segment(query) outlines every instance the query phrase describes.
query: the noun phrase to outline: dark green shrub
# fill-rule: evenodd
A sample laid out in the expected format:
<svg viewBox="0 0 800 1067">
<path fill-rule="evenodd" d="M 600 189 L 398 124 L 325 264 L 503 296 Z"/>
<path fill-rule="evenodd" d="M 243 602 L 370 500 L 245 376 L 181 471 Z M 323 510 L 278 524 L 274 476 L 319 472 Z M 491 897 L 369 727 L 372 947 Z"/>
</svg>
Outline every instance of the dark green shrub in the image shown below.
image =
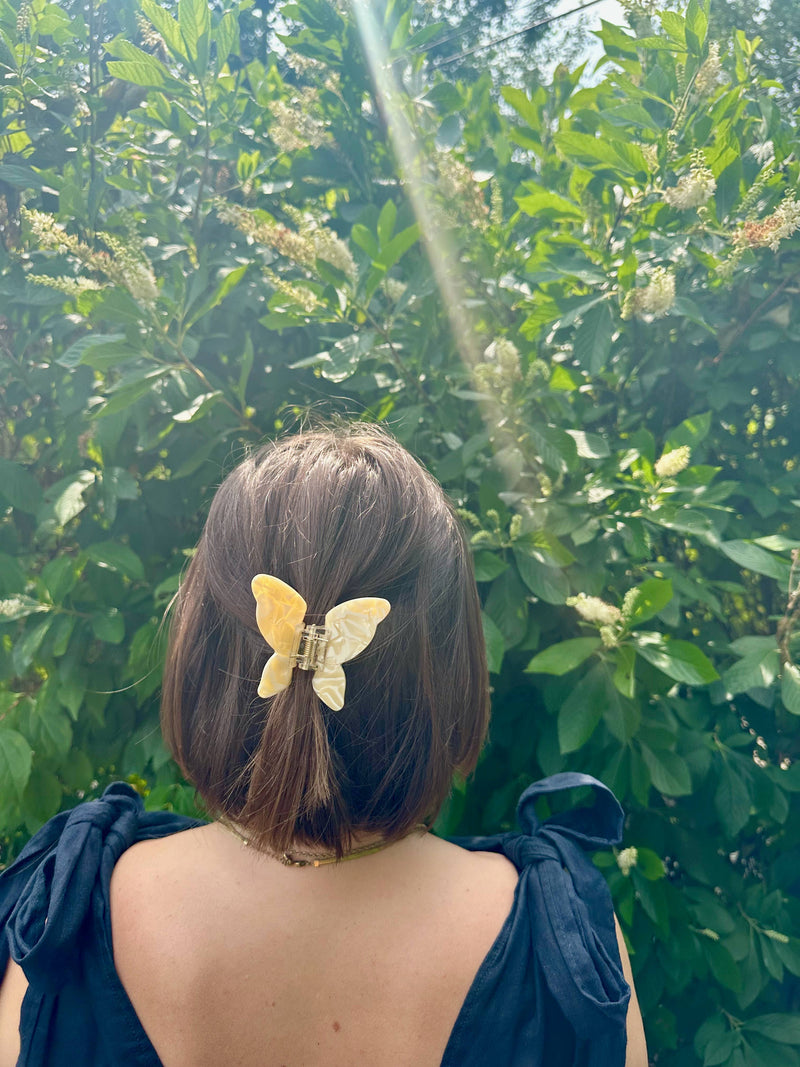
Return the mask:
<svg viewBox="0 0 800 1067">
<path fill-rule="evenodd" d="M 238 58 L 238 18 L 187 0 L 177 20 L 151 0 L 121 11 L 132 29 L 102 46 L 98 28 L 41 0 L 16 11 L 0 0 L 0 63 L 5 68 L 0 135 L 0 505 L 0 859 L 7 860 L 45 819 L 121 776 L 137 783 L 152 805 L 193 805 L 158 739 L 157 704 L 163 616 L 215 485 L 245 447 L 313 410 L 383 420 L 438 474 L 471 525 L 495 685 L 492 742 L 472 784 L 455 788 L 440 829 L 478 831 L 510 825 L 517 794 L 535 776 L 578 767 L 608 781 L 628 810 L 625 849 L 601 856 L 631 950 L 654 1061 L 664 1065 L 800 1065 L 796 975 L 800 974 L 800 898 L 797 619 L 798 437 L 795 420 L 800 346 L 797 123 L 777 110 L 744 36 L 721 63 L 706 39 L 706 11 L 695 2 L 630 31 L 605 24 L 603 80 L 590 88 L 561 68 L 550 87 L 506 88 L 498 107 L 488 73 L 472 84 L 450 83 L 426 66 L 423 10 L 390 3 L 376 23 L 360 3 L 358 22 L 325 0 L 302 0 L 283 9 L 290 26 L 281 63 Z"/>
</svg>

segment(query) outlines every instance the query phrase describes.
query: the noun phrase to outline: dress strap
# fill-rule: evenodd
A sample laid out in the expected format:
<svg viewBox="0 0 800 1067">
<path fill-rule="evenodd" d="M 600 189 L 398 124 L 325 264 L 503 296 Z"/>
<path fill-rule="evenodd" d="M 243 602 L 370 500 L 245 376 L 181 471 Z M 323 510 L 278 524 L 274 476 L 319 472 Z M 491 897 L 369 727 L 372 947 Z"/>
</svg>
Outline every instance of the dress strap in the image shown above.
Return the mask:
<svg viewBox="0 0 800 1067">
<path fill-rule="evenodd" d="M 170 814 L 145 812 L 141 797 L 126 783 L 113 783 L 98 800 L 86 802 L 52 819 L 29 841 L 15 862 L 0 875 L 0 927 L 6 926 L 6 943 L 13 959 L 22 966 L 30 985 L 53 995 L 76 976 L 81 966 L 77 945 L 90 914 L 96 886 L 106 891 L 116 861 L 124 850 L 143 837 L 161 836 L 195 825 L 197 821 Z"/>
<path fill-rule="evenodd" d="M 624 812 L 611 790 L 601 782 L 589 775 L 577 772 L 563 772 L 545 778 L 530 785 L 521 795 L 517 808 L 517 819 L 524 832 L 533 835 L 537 834 L 542 827 L 558 828 L 560 834 L 571 839 L 588 848 L 606 848 L 619 843 L 623 835 Z M 540 822 L 535 811 L 535 803 L 538 798 L 585 786 L 589 787 L 595 792 L 594 807 L 573 809 Z"/>
<path fill-rule="evenodd" d="M 518 838 L 519 860 L 528 867 L 523 876 L 532 927 L 535 931 L 534 948 L 547 984 L 579 1038 L 587 1042 L 587 1063 L 601 1067 L 624 1058 L 626 1014 L 630 991 L 622 971 L 609 889 L 602 875 L 582 850 L 612 846 L 621 840 L 624 814 L 612 792 L 604 784 L 585 774 L 570 772 L 551 776 L 529 786 L 521 796 L 517 813 L 524 834 Z M 582 786 L 592 787 L 596 799 L 592 808 L 579 808 L 539 821 L 534 809 L 536 798 Z"/>
</svg>

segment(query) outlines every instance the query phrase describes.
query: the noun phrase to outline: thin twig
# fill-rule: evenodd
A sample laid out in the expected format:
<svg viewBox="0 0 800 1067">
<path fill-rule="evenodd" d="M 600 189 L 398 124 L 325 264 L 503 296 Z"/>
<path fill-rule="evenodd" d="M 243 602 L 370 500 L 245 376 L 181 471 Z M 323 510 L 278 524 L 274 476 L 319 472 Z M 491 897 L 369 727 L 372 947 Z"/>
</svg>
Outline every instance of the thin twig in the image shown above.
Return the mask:
<svg viewBox="0 0 800 1067">
<path fill-rule="evenodd" d="M 720 348 L 719 354 L 712 359 L 714 364 L 719 363 L 728 352 L 736 341 L 744 334 L 770 303 L 794 281 L 800 278 L 800 272 L 789 276 L 758 305 L 747 319 L 725 342 Z"/>
</svg>

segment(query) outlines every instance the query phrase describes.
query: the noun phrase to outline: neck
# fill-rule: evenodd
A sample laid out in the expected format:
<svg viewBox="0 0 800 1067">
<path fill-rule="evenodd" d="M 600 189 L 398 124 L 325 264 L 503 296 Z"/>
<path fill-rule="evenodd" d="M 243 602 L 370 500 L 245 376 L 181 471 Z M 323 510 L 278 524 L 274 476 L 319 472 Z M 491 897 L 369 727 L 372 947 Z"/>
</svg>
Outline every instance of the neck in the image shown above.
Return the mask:
<svg viewBox="0 0 800 1067">
<path fill-rule="evenodd" d="M 355 845 L 339 858 L 333 853 L 313 849 L 303 842 L 282 852 L 255 847 L 246 832 L 233 822 L 221 816 L 218 820 L 218 824 L 238 839 L 243 847 L 248 847 L 276 859 L 287 867 L 321 867 L 367 856 L 382 851 L 402 839 L 388 840 L 377 835 L 364 835 L 358 838 Z M 428 833 L 428 827 L 423 824 L 417 824 L 412 833 Z"/>
</svg>

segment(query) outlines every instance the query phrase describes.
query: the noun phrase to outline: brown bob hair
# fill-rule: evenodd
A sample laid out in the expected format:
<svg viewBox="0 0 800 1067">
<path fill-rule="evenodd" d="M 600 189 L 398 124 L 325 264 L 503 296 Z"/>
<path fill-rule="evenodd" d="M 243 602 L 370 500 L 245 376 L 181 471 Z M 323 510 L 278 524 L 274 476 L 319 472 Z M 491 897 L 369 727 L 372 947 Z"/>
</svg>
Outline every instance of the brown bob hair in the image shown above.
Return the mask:
<svg viewBox="0 0 800 1067">
<path fill-rule="evenodd" d="M 344 854 L 356 835 L 377 833 L 391 841 L 434 817 L 448 793 L 454 771 L 469 773 L 475 766 L 488 726 L 489 688 L 480 607 L 467 543 L 450 504 L 439 485 L 401 445 L 377 427 L 358 424 L 347 428 L 300 433 L 259 449 L 232 471 L 214 496 L 207 522 L 177 598 L 163 683 L 162 724 L 165 739 L 181 768 L 212 811 L 237 822 L 257 846 L 280 852 L 302 842 Z M 258 573 L 271 573 L 290 585 L 308 602 L 307 622 L 321 623 L 332 606 L 355 597 L 376 596 L 388 599 L 392 609 L 363 653 L 345 666 L 346 690 L 344 709 L 333 713 L 314 695 L 311 672 L 295 669 L 290 687 L 265 701 L 255 693 L 270 650 L 257 629 L 251 579 Z"/>
</svg>

